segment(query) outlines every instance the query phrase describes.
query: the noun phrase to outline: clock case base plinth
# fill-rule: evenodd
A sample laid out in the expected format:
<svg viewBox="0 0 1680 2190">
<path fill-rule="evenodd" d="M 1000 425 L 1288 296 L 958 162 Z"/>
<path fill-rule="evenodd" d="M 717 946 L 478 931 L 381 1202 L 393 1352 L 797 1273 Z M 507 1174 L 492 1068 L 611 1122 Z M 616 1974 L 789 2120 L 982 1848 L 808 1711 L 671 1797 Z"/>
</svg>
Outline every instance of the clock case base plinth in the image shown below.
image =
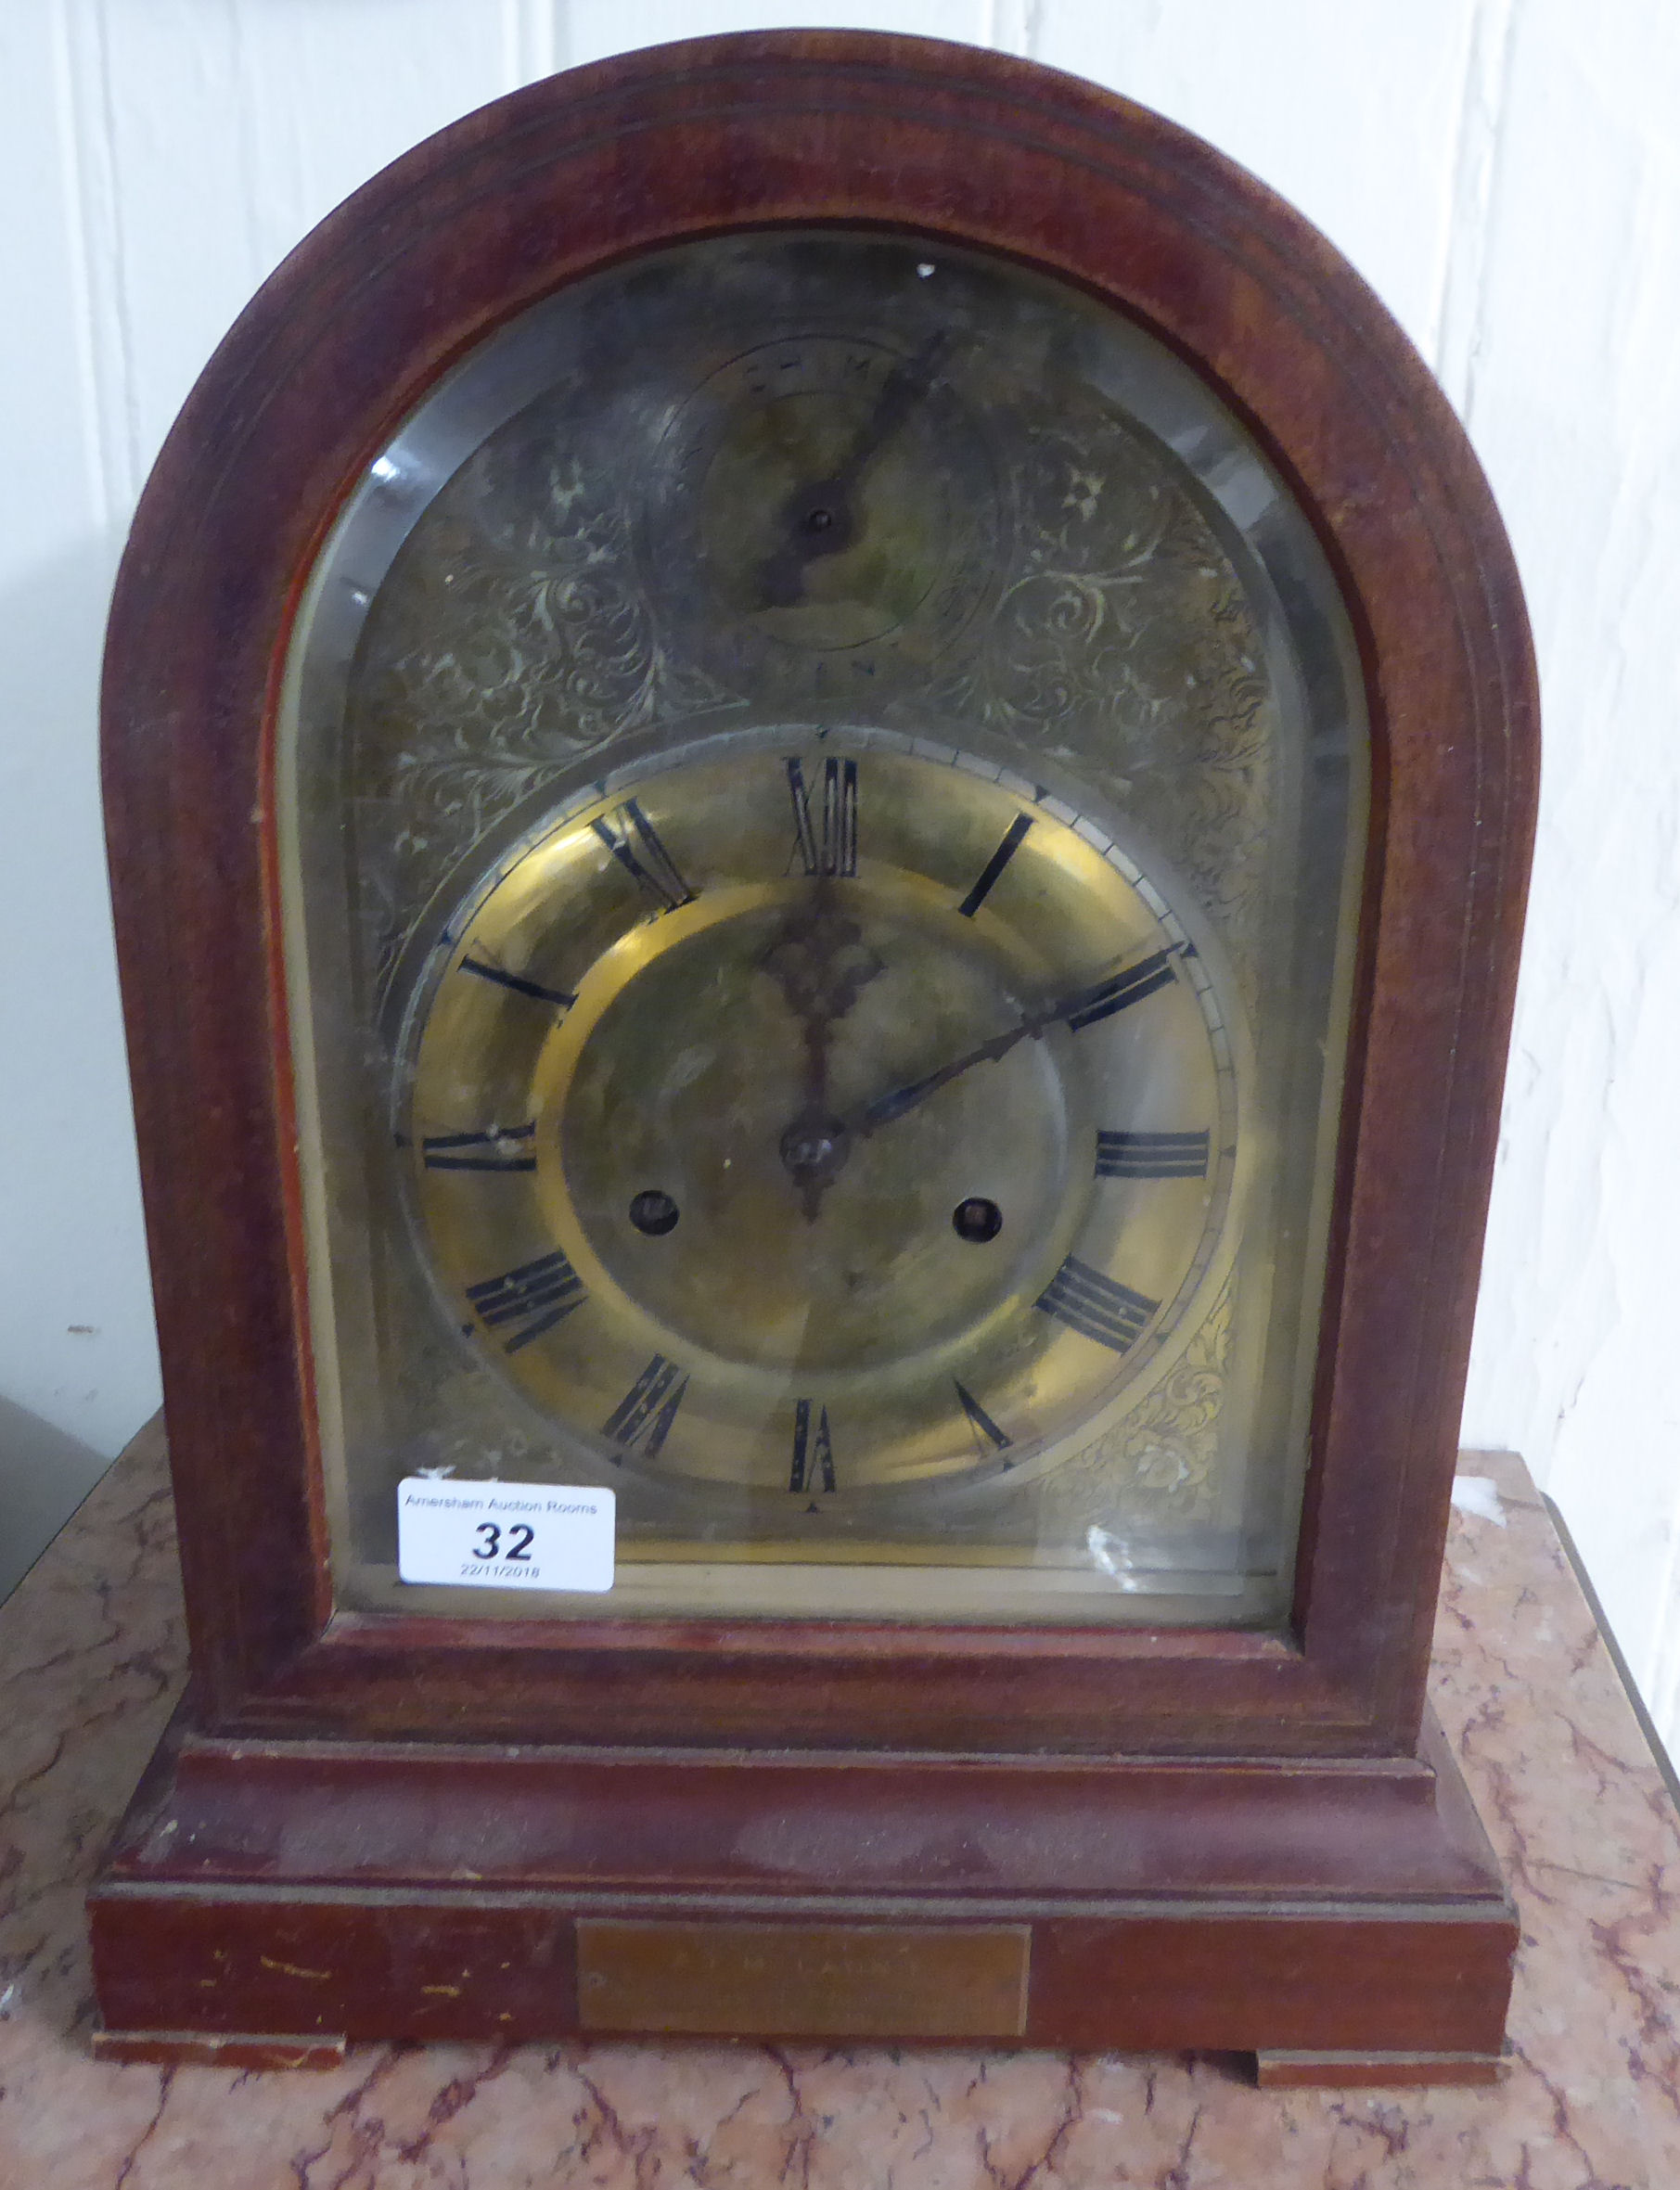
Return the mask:
<svg viewBox="0 0 1680 2190">
<path fill-rule="evenodd" d="M 1498 2072 L 1517 1922 L 1456 1769 L 1431 1722 L 1417 1758 L 1320 1761 L 741 1755 L 230 1740 L 199 1735 L 184 1711 L 159 1748 L 89 1897 L 101 2053 L 113 2057 L 330 2066 L 349 2042 L 686 2036 L 1252 2054 L 1263 2084 L 1481 2082 Z"/>
</svg>

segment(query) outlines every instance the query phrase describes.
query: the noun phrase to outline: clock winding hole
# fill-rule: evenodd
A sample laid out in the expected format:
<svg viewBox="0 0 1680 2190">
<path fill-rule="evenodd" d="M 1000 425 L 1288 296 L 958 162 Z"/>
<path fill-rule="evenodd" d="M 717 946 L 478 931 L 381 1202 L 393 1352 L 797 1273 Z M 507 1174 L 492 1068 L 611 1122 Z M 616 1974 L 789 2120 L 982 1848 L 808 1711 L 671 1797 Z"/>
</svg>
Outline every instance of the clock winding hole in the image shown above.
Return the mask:
<svg viewBox="0 0 1680 2190">
<path fill-rule="evenodd" d="M 959 1237 L 969 1243 L 983 1244 L 994 1239 L 1002 1229 L 1003 1216 L 998 1205 L 990 1198 L 970 1196 L 960 1202 L 953 1211 L 953 1225 Z"/>
<path fill-rule="evenodd" d="M 679 1221 L 680 1210 L 674 1199 L 663 1191 L 650 1189 L 639 1192 L 633 1197 L 629 1209 L 630 1223 L 645 1236 L 655 1237 L 664 1236 L 673 1230 Z"/>
</svg>

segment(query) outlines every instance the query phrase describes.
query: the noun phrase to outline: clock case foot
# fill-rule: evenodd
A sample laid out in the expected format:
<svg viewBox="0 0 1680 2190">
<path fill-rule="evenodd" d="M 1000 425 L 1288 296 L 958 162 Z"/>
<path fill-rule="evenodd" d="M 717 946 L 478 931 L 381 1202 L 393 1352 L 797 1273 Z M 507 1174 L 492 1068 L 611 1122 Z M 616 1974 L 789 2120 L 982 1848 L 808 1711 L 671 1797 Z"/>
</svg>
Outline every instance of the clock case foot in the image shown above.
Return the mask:
<svg viewBox="0 0 1680 2190">
<path fill-rule="evenodd" d="M 160 1745 L 89 1895 L 100 2050 L 110 2056 L 327 2064 L 346 2042 L 677 2035 L 1253 2054 L 1261 2084 L 1478 2082 L 1497 2072 L 1517 1920 L 1450 1753 L 1431 1722 L 1416 1758 L 1316 1761 L 735 1755 L 214 1739 L 195 1730 L 185 1709 Z"/>
<path fill-rule="evenodd" d="M 1455 2053 L 1262 2051 L 1255 2055 L 1255 2081 L 1261 2089 L 1323 2088 L 1413 2088 L 1445 2085 L 1489 2085 L 1501 2080 L 1506 2064 L 1502 2054 Z"/>
</svg>

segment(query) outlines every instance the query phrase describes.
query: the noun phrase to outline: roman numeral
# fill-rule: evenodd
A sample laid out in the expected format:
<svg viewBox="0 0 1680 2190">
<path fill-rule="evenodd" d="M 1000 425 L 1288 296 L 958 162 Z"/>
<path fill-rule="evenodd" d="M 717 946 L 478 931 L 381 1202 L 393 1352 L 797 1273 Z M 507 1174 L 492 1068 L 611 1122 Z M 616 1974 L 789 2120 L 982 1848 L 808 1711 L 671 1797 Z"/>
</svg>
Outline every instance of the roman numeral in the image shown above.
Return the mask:
<svg viewBox="0 0 1680 2190">
<path fill-rule="evenodd" d="M 636 800 L 633 799 L 617 807 L 609 816 L 592 825 L 596 834 L 661 914 L 693 902 L 695 897 Z"/>
<path fill-rule="evenodd" d="M 419 1143 L 424 1163 L 427 1169 L 501 1172 L 532 1172 L 536 1169 L 536 1158 L 527 1149 L 507 1146 L 510 1143 L 530 1142 L 536 1131 L 534 1121 L 517 1126 L 493 1129 L 487 1132 L 427 1136 Z"/>
<path fill-rule="evenodd" d="M 473 958 L 462 958 L 458 969 L 519 994 L 562 1008 L 569 1007 L 576 1002 L 574 993 L 559 991 Z"/>
<path fill-rule="evenodd" d="M 1070 1256 L 1034 1304 L 1075 1331 L 1119 1353 L 1134 1345 L 1159 1303 Z"/>
<path fill-rule="evenodd" d="M 1032 815 L 1019 814 L 957 909 L 961 916 L 972 917 L 1002 875 L 1032 825 Z"/>
<path fill-rule="evenodd" d="M 977 1450 L 983 1459 L 988 1446 L 992 1451 L 1001 1452 L 1010 1447 L 1013 1441 L 1000 1428 L 959 1381 L 953 1379 L 959 1402 L 975 1436 Z"/>
<path fill-rule="evenodd" d="M 1211 1133 L 1204 1132 L 1098 1132 L 1096 1139 L 1096 1176 L 1099 1178 L 1135 1178 L 1147 1179 L 1207 1176 Z"/>
<path fill-rule="evenodd" d="M 824 763 L 820 840 L 813 819 L 810 798 L 800 759 L 789 759 L 786 764 L 796 834 L 796 853 L 805 877 L 855 877 L 857 871 L 858 768 L 855 760 L 827 757 Z"/>
<path fill-rule="evenodd" d="M 579 1307 L 586 1297 L 582 1281 L 563 1253 L 558 1250 L 466 1288 L 466 1296 L 487 1327 L 513 1326 L 503 1350 L 510 1353 L 521 1350 Z"/>
<path fill-rule="evenodd" d="M 827 1410 L 822 1407 L 813 1432 L 811 1400 L 800 1399 L 796 1404 L 792 1459 L 789 1488 L 791 1492 L 833 1492 L 837 1487 Z"/>
<path fill-rule="evenodd" d="M 1074 1032 L 1128 1007 L 1170 983 L 1174 979 L 1171 952 L 1162 949 L 1130 968 L 1061 1000 L 1055 1014 Z"/>
<path fill-rule="evenodd" d="M 626 1449 L 638 1449 L 646 1459 L 657 1457 L 673 1425 L 686 1391 L 687 1377 L 676 1365 L 656 1353 L 603 1427 L 603 1433 Z"/>
</svg>

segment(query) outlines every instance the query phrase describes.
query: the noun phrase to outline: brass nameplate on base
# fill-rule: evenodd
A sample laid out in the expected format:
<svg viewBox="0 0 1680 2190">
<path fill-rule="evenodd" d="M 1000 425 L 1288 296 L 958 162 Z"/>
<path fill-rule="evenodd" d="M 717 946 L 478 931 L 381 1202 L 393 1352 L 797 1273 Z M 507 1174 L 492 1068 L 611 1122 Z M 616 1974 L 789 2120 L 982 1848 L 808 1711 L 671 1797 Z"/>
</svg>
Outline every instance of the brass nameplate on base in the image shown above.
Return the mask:
<svg viewBox="0 0 1680 2190">
<path fill-rule="evenodd" d="M 1025 1926 L 943 1927 L 800 1925 L 584 1919 L 577 1926 L 579 2020 L 585 2030 L 753 2036 L 904 2039 L 1007 2039 L 1024 2034 L 1031 1933 Z"/>
</svg>

